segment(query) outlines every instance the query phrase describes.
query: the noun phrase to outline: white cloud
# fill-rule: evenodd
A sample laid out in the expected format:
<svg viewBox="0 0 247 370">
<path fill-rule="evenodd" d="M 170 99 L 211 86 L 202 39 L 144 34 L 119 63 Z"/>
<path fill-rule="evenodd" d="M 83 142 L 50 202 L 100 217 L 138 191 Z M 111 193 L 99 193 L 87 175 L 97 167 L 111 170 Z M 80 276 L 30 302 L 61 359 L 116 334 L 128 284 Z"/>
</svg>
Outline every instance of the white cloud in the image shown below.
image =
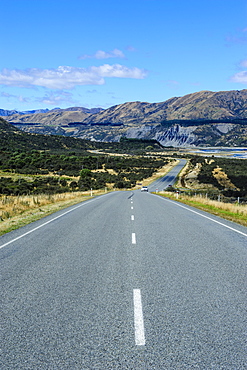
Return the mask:
<svg viewBox="0 0 247 370">
<path fill-rule="evenodd" d="M 96 54 L 96 58 L 99 59 L 116 58 L 125 58 L 125 57 L 122 51 L 118 49 L 114 49 L 114 50 L 110 52 L 98 51 Z"/>
<path fill-rule="evenodd" d="M 231 79 L 232 82 L 247 84 L 247 71 L 243 71 L 236 73 Z"/>
<path fill-rule="evenodd" d="M 67 92 L 61 91 L 58 92 L 60 93 L 50 92 L 45 95 L 45 96 L 40 98 L 36 98 L 36 100 L 37 102 L 49 105 L 57 105 L 65 102 L 68 103 L 76 103 L 76 102 L 73 98 L 72 94 Z"/>
<path fill-rule="evenodd" d="M 31 100 L 29 98 L 23 97 L 21 94 L 18 98 L 19 102 L 24 103 L 28 102 Z"/>
<path fill-rule="evenodd" d="M 53 89 L 70 89 L 78 85 L 97 85 L 104 84 L 104 79 L 100 76 L 99 76 L 87 69 L 64 66 L 61 66 L 56 69 L 40 69 L 34 68 L 23 70 L 12 70 L 4 69 L 0 74 L 0 84 L 10 86 L 29 87 L 36 86 L 40 86 Z"/>
<path fill-rule="evenodd" d="M 5 98 L 9 98 L 16 97 L 16 95 L 13 95 L 5 92 L 1 92 L 0 96 Z"/>
<path fill-rule="evenodd" d="M 97 93 L 98 91 L 95 89 L 91 90 L 87 90 L 86 93 L 93 94 Z"/>
<path fill-rule="evenodd" d="M 244 44 L 247 42 L 247 37 L 245 36 L 227 36 L 226 39 L 227 45 Z"/>
<path fill-rule="evenodd" d="M 68 103 L 73 104 L 78 103 L 77 101 L 73 99 L 73 95 L 70 92 L 62 91 L 61 90 L 57 92 L 51 91 L 46 93 L 45 96 L 39 97 L 24 97 L 21 95 L 15 95 L 3 92 L 0 95 L 0 97 L 3 97 L 8 99 L 10 98 L 20 102 L 20 103 L 24 103 L 35 102 L 42 103 L 50 105 L 57 105 L 63 103 Z"/>
<path fill-rule="evenodd" d="M 107 64 L 96 67 L 95 66 L 87 68 L 88 69 L 66 66 L 61 66 L 56 69 L 44 69 L 32 68 L 24 70 L 17 70 L 3 69 L 0 73 L 0 84 L 7 86 L 30 87 L 39 86 L 51 89 L 71 89 L 79 85 L 101 85 L 105 83 L 104 77 L 111 77 L 126 78 L 141 79 L 145 77 L 147 73 L 145 70 L 135 67 L 131 68 L 118 64 L 111 65 Z"/>
<path fill-rule="evenodd" d="M 233 75 L 230 79 L 231 82 L 247 84 L 247 72 L 245 69 L 244 71 L 238 72 Z M 239 63 L 239 66 L 243 68 L 247 68 L 247 60 L 244 60 Z"/>
<path fill-rule="evenodd" d="M 103 50 L 98 50 L 95 54 L 89 55 L 86 54 L 79 57 L 79 59 L 87 59 L 91 58 L 100 59 L 117 58 L 125 58 L 125 57 L 124 53 L 120 50 L 115 48 L 115 49 L 109 52 L 101 51 Z"/>
<path fill-rule="evenodd" d="M 247 28 L 243 28 L 245 29 L 239 30 L 234 34 L 227 35 L 225 39 L 226 39 L 226 45 L 230 46 L 231 45 L 242 44 L 246 44 L 247 42 L 247 35 L 246 37 Z"/>
<path fill-rule="evenodd" d="M 19 101 L 20 102 L 29 102 L 30 100 L 29 98 L 25 97 L 24 97 L 21 95 L 15 95 L 4 92 L 3 91 L 0 95 L 1 97 L 9 99 L 15 99 Z"/>
<path fill-rule="evenodd" d="M 166 82 L 167 86 L 171 89 L 175 89 L 179 88 L 180 84 L 178 81 L 174 80 L 167 80 Z"/>
<path fill-rule="evenodd" d="M 118 64 L 111 65 L 107 64 L 97 67 L 91 67 L 91 70 L 96 73 L 103 77 L 112 77 L 125 78 L 142 79 L 147 76 L 147 71 L 137 68 L 138 67 L 129 68 L 125 66 Z"/>
<path fill-rule="evenodd" d="M 128 45 L 126 49 L 130 52 L 135 52 L 138 50 L 136 48 L 130 45 L 129 46 Z"/>
<path fill-rule="evenodd" d="M 240 64 L 241 67 L 247 67 L 247 60 L 243 60 Z"/>
</svg>

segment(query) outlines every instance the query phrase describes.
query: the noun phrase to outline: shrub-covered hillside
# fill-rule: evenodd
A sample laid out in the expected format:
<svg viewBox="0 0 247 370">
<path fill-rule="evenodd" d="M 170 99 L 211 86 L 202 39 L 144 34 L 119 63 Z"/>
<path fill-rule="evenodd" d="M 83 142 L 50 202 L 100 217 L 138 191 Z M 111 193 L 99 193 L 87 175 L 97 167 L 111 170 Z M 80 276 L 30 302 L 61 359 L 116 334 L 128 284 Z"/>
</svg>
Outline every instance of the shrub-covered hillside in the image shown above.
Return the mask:
<svg viewBox="0 0 247 370">
<path fill-rule="evenodd" d="M 195 167 L 198 162 L 200 165 L 200 171 L 198 175 L 197 180 L 202 184 L 210 184 L 221 191 L 222 194 L 227 197 L 247 197 L 247 160 L 243 159 L 239 159 L 221 158 L 215 157 L 208 159 L 201 157 L 196 156 L 190 161 Z"/>
</svg>

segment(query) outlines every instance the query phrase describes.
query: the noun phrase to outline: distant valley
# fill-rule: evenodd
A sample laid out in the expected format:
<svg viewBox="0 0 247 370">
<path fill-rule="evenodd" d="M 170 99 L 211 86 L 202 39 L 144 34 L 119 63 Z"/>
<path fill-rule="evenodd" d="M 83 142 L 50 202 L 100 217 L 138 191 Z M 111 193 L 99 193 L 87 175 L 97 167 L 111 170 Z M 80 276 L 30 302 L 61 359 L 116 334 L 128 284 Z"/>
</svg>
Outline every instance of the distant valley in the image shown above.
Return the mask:
<svg viewBox="0 0 247 370">
<path fill-rule="evenodd" d="M 26 132 L 76 137 L 93 141 L 110 142 L 118 142 L 121 137 L 154 140 L 165 146 L 183 147 L 188 146 L 247 146 L 247 90 L 235 90 L 218 92 L 204 91 L 186 95 L 182 97 L 174 97 L 166 101 L 157 103 L 138 102 L 128 102 L 105 109 L 97 108 L 89 109 L 81 107 L 73 107 L 66 109 L 55 109 L 48 111 L 15 112 L 0 110 L 0 115 L 6 120 L 18 128 Z"/>
</svg>

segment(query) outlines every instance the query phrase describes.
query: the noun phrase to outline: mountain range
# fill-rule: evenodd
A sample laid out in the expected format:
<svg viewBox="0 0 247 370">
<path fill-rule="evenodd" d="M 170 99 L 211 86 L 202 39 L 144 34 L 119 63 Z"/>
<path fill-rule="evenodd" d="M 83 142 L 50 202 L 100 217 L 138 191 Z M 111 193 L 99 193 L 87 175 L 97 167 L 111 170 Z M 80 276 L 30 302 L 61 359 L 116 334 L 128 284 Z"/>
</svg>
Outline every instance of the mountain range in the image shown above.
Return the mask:
<svg viewBox="0 0 247 370">
<path fill-rule="evenodd" d="M 247 89 L 243 90 L 221 91 L 218 92 L 202 91 L 186 95 L 182 97 L 174 97 L 160 103 L 134 102 L 128 102 L 105 109 L 97 108 L 89 109 L 81 107 L 74 107 L 66 109 L 57 108 L 47 112 L 37 112 L 25 114 L 17 113 L 3 116 L 6 120 L 19 128 L 28 132 L 47 134 L 56 134 L 77 137 L 97 141 L 119 141 L 121 137 L 144 139 L 155 139 L 165 146 L 239 146 L 247 146 Z"/>
<path fill-rule="evenodd" d="M 56 108 L 51 109 L 53 110 L 45 109 L 41 109 L 24 111 L 10 110 L 8 110 L 0 109 L 0 116 L 4 117 L 9 116 L 15 115 L 16 114 L 23 115 L 34 114 L 43 113 L 47 113 L 53 111 L 61 110 L 66 111 L 77 111 L 77 110 L 82 112 L 91 114 L 100 112 L 103 109 L 101 108 L 92 108 L 90 109 L 82 107 L 72 107 L 64 109 L 58 107 Z"/>
</svg>

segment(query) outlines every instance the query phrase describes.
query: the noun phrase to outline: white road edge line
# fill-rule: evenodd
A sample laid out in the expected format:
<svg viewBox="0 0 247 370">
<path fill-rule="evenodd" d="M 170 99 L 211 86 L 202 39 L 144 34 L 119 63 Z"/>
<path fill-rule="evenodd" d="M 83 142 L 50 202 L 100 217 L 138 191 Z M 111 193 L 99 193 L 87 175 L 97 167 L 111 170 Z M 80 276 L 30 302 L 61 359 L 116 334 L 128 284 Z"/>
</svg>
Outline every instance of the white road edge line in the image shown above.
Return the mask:
<svg viewBox="0 0 247 370">
<path fill-rule="evenodd" d="M 136 244 L 136 234 L 134 233 L 132 233 L 132 244 Z"/>
<path fill-rule="evenodd" d="M 77 206 L 72 209 L 69 210 L 60 215 L 55 217 L 52 219 L 25 233 L 11 240 L 0 246 L 0 249 L 14 242 L 31 233 L 54 221 L 75 210 L 78 208 L 82 207 L 82 206 L 87 204 L 99 198 L 95 198 L 85 202 L 84 202 Z"/>
<path fill-rule="evenodd" d="M 134 221 L 134 215 L 131 215 L 131 220 Z"/>
<path fill-rule="evenodd" d="M 144 327 L 143 312 L 142 307 L 141 294 L 140 289 L 133 289 L 133 293 L 134 311 L 134 317 L 135 337 L 135 344 L 140 346 L 141 345 L 145 345 L 145 334 Z"/>
<path fill-rule="evenodd" d="M 200 216 L 210 220 L 227 228 L 238 233 L 247 237 L 247 234 L 240 231 L 223 223 L 213 219 L 213 218 L 210 217 L 202 214 L 189 208 L 184 206 L 177 202 L 172 201 L 163 197 L 162 196 L 162 200 L 170 202 L 178 206 L 196 214 Z"/>
</svg>

